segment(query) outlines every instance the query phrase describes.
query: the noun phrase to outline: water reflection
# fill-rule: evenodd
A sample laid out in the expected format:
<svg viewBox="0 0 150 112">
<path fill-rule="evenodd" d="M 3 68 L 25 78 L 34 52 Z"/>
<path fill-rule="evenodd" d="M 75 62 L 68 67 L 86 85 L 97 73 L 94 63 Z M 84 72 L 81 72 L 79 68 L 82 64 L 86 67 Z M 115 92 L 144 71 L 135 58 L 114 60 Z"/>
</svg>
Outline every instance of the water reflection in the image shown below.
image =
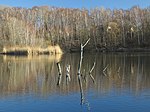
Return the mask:
<svg viewBox="0 0 150 112">
<path fill-rule="evenodd" d="M 54 57 L 56 56 L 29 57 L 10 57 L 8 56 L 0 57 L 0 96 L 3 97 L 8 95 L 19 94 L 33 93 L 38 95 L 45 96 L 57 93 L 58 94 L 65 95 L 70 93 L 79 92 L 80 88 L 79 88 L 77 75 L 78 65 L 80 57 L 80 54 L 64 54 L 66 55 Z M 130 92 L 134 95 L 138 95 L 144 91 L 150 89 L 150 74 L 149 76 L 150 71 L 149 67 L 150 61 L 150 54 L 148 53 L 104 53 L 102 54 L 84 54 L 84 57 L 82 67 L 82 73 L 83 81 L 82 79 L 83 88 L 83 92 L 87 91 L 91 89 L 98 95 L 105 95 L 112 90 L 117 91 L 118 94 L 126 92 Z M 57 67 L 56 63 L 61 60 L 62 73 L 63 73 L 62 77 L 62 81 L 59 87 L 57 86 L 58 74 Z M 66 84 L 66 67 L 69 63 L 70 67 L 70 71 L 71 81 L 69 84 Z M 89 75 L 89 71 L 93 65 L 93 62 L 97 62 L 96 63 L 95 67 L 91 75 L 95 78 L 95 84 Z M 106 67 L 105 76 L 103 71 Z"/>
</svg>

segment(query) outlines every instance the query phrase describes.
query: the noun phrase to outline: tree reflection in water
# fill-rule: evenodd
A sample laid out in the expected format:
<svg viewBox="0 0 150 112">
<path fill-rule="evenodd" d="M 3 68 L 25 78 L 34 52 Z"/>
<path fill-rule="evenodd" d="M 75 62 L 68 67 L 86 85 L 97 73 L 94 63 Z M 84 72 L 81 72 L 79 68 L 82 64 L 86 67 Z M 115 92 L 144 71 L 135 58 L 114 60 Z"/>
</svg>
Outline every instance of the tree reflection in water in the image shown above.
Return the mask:
<svg viewBox="0 0 150 112">
<path fill-rule="evenodd" d="M 55 57 L 57 56 L 51 56 L 29 57 L 14 57 L 6 56 L 0 57 L 0 97 L 6 97 L 7 95 L 20 94 L 30 93 L 31 92 L 42 96 L 46 96 L 51 94 L 60 93 L 61 95 L 65 95 L 69 93 L 74 93 L 80 91 L 80 87 L 78 85 L 77 71 L 78 69 L 78 61 L 80 58 L 80 54 L 64 54 L 66 55 Z M 96 61 L 95 69 L 93 70 L 92 74 L 95 79 L 95 83 L 94 84 L 89 75 L 86 76 L 86 81 L 82 81 L 82 87 L 83 91 L 87 91 L 91 89 L 98 95 L 106 95 L 112 88 L 120 94 L 124 92 L 125 90 L 129 90 L 135 95 L 141 94 L 140 93 L 145 90 L 150 89 L 150 74 L 149 76 L 150 71 L 149 67 L 150 61 L 150 54 L 148 53 L 108 53 L 94 54 L 96 55 L 90 54 L 85 53 L 83 62 L 82 67 L 81 73 L 86 72 L 84 73 L 88 73 L 91 68 L 93 64 L 93 59 L 97 60 Z M 62 73 L 62 82 L 59 88 L 57 86 L 58 73 L 57 69 L 56 62 L 61 61 Z M 66 64 L 70 64 L 71 67 L 70 72 L 71 82 L 66 86 Z M 103 73 L 104 68 L 109 65 L 105 72 L 108 75 L 104 76 Z"/>
</svg>

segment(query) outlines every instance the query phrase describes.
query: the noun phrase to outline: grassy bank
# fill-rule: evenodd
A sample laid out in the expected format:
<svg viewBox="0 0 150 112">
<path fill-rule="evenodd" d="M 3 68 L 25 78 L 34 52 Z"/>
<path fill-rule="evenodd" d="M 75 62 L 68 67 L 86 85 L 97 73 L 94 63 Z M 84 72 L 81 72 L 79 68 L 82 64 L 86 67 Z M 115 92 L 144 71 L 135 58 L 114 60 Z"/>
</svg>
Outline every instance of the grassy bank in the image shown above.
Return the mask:
<svg viewBox="0 0 150 112">
<path fill-rule="evenodd" d="M 63 53 L 59 45 L 54 45 L 56 46 L 48 46 L 44 48 L 39 46 L 33 46 L 35 47 L 27 46 L 4 46 L 2 51 L 1 54 L 10 55 L 34 55 L 49 54 L 62 54 Z"/>
</svg>

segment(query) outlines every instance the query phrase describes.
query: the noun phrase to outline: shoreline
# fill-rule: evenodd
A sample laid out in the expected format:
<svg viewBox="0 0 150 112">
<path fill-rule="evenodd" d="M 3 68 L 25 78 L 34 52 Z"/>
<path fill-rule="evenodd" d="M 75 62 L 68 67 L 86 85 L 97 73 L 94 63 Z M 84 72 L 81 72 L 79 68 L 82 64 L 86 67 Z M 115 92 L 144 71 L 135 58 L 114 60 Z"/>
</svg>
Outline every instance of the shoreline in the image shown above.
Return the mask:
<svg viewBox="0 0 150 112">
<path fill-rule="evenodd" d="M 85 47 L 84 52 L 89 53 L 95 53 L 93 52 L 97 53 L 110 52 L 115 52 L 113 53 L 118 52 L 150 52 L 150 48 L 96 48 L 98 49 L 90 48 L 86 48 Z M 15 50 L 17 51 L 4 52 L 0 52 L 0 55 L 5 55 L 20 56 L 26 56 L 30 55 L 27 51 L 23 51 L 19 50 L 21 51 Z M 65 53 L 80 53 L 80 48 L 71 48 L 69 49 L 64 49 L 62 50 L 64 54 Z M 57 53 L 53 53 L 45 52 L 44 53 L 32 54 L 33 55 L 55 55 L 53 54 L 57 55 Z"/>
<path fill-rule="evenodd" d="M 150 52 L 150 48 L 104 48 L 90 49 L 86 49 L 85 47 L 84 52 Z M 76 48 L 72 48 L 74 49 L 69 49 L 70 54 L 71 53 L 76 52 L 80 52 L 80 51 L 79 47 L 78 49 Z"/>
</svg>

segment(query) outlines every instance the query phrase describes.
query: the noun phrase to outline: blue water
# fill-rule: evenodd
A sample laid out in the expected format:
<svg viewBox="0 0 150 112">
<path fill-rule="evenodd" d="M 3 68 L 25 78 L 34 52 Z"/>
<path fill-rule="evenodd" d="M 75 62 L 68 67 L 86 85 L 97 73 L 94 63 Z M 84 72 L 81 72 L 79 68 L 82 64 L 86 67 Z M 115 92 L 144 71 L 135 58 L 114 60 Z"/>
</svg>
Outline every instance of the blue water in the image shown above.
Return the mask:
<svg viewBox="0 0 150 112">
<path fill-rule="evenodd" d="M 101 95 L 93 91 L 90 91 L 86 92 L 85 96 L 85 100 L 82 106 L 80 103 L 80 93 L 76 93 L 64 95 L 57 94 L 49 96 L 43 97 L 33 95 L 35 94 L 16 95 L 10 96 L 6 98 L 2 98 L 0 101 L 0 111 L 3 112 L 45 112 L 67 112 L 84 112 L 88 111 L 95 112 L 140 112 L 149 112 L 150 110 L 149 103 L 150 105 L 150 95 L 147 93 L 150 93 L 150 91 L 146 91 L 141 94 L 135 95 L 129 92 L 121 93 L 116 93 L 116 91 L 111 90 L 106 96 L 105 94 Z"/>
</svg>

